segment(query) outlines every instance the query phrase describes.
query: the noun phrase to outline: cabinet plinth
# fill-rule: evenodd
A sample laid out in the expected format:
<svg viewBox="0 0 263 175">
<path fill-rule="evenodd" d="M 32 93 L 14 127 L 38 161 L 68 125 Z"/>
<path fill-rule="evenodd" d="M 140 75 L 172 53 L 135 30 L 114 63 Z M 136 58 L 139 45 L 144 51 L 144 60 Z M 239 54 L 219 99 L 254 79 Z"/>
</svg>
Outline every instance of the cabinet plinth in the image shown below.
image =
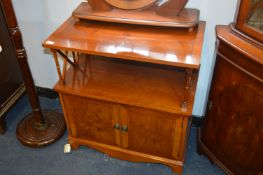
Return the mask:
<svg viewBox="0 0 263 175">
<path fill-rule="evenodd" d="M 69 142 L 73 148 L 77 148 L 82 144 L 106 153 L 111 156 L 125 160 L 141 162 L 153 162 L 167 164 L 174 171 L 180 174 L 182 173 L 187 142 L 191 121 L 191 117 L 196 85 L 205 23 L 201 22 L 197 28 L 193 31 L 179 29 L 147 27 L 128 25 L 112 24 L 100 22 L 81 23 L 70 18 L 43 43 L 44 47 L 50 48 L 54 56 L 60 80 L 54 87 L 59 94 L 69 133 Z M 58 58 L 60 57 L 64 60 L 62 69 L 60 68 Z M 160 43 L 167 40 L 167 44 Z"/>
</svg>

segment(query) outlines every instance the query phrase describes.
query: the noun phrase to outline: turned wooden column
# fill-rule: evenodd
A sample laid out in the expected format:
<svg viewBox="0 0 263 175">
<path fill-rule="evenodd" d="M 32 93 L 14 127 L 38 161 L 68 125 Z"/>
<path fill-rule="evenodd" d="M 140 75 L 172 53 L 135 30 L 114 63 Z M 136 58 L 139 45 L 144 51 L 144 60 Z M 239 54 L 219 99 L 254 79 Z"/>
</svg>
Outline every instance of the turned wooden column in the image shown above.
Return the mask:
<svg viewBox="0 0 263 175">
<path fill-rule="evenodd" d="M 32 112 L 25 117 L 19 124 L 17 128 L 17 137 L 21 143 L 27 146 L 34 147 L 39 147 L 51 144 L 59 138 L 64 133 L 65 129 L 65 124 L 64 120 L 63 115 L 54 111 L 46 111 L 42 112 L 31 73 L 29 67 L 27 60 L 27 56 L 22 40 L 22 36 L 18 26 L 15 14 L 11 0 L 1 0 L 0 2 L 4 8 L 4 14 L 7 20 L 7 25 L 9 29 L 10 35 L 11 33 L 13 43 L 22 73 L 26 88 L 29 99 L 30 104 L 32 108 Z"/>
</svg>

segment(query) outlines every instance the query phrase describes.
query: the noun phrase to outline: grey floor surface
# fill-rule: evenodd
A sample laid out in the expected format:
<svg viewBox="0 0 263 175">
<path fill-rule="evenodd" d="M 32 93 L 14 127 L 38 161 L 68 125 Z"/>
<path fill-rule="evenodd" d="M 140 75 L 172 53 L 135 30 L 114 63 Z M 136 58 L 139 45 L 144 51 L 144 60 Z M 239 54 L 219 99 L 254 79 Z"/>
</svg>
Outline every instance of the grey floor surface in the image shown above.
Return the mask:
<svg viewBox="0 0 263 175">
<path fill-rule="evenodd" d="M 17 124 L 26 114 L 30 112 L 30 108 L 27 96 L 24 96 L 12 109 L 6 116 L 7 126 L 7 131 L 4 135 L 0 135 L 0 175 L 176 175 L 172 173 L 169 167 L 160 164 L 142 163 L 134 163 L 111 158 L 104 154 L 86 147 L 82 147 L 79 149 L 68 154 L 63 154 L 63 147 L 66 142 L 67 144 L 67 133 L 57 142 L 49 146 L 39 149 L 33 149 L 21 145 L 17 139 L 15 133 Z M 210 162 L 206 157 L 198 155 L 196 151 L 196 128 L 192 128 L 190 135 L 187 153 L 186 164 L 184 168 L 184 175 L 225 175 L 219 168 L 212 164 Z M 60 104 L 58 99 L 41 98 L 40 99 L 43 110 L 46 109 L 52 109 L 61 110 Z"/>
</svg>

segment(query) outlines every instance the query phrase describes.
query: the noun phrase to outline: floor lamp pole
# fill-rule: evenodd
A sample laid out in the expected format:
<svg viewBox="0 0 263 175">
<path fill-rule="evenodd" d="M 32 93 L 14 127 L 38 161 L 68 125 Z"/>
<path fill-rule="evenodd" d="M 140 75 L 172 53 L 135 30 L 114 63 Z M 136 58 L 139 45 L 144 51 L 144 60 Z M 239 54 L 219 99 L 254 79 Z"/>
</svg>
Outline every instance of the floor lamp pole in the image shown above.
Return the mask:
<svg viewBox="0 0 263 175">
<path fill-rule="evenodd" d="M 15 14 L 11 0 L 2 0 L 1 2 L 4 8 L 4 14 L 6 15 L 7 23 L 10 32 L 12 36 L 13 44 L 15 48 L 17 57 L 22 73 L 30 103 L 32 108 L 32 112 L 26 116 L 18 125 L 17 130 L 17 137 L 20 142 L 25 145 L 31 147 L 40 147 L 48 145 L 54 142 L 62 136 L 65 130 L 65 122 L 62 114 L 58 113 L 54 111 L 46 111 L 42 112 L 36 90 L 32 76 L 28 64 L 26 52 L 23 45 L 21 32 L 19 30 Z"/>
</svg>

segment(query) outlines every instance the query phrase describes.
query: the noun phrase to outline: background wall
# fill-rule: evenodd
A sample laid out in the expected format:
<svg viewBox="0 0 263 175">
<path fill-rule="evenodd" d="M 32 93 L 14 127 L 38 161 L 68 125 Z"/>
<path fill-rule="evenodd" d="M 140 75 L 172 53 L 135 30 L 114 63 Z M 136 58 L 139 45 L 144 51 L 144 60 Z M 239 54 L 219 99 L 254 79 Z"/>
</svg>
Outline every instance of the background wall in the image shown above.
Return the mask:
<svg viewBox="0 0 263 175">
<path fill-rule="evenodd" d="M 57 73 L 55 67 L 52 56 L 42 48 L 41 43 L 66 19 L 70 16 L 72 12 L 82 0 L 25 0 L 13 0 L 13 3 L 20 28 L 22 32 L 25 47 L 27 51 L 30 68 L 36 85 L 41 87 L 52 88 L 58 79 Z M 201 70 L 200 70 L 195 104 L 194 107 L 194 115 L 203 116 L 205 111 L 205 107 L 211 80 L 214 63 L 214 55 L 213 57 L 215 42 L 215 25 L 220 24 L 228 24 L 233 21 L 237 2 L 237 0 L 189 0 L 187 7 L 198 8 L 201 12 L 201 19 L 207 22 L 201 65 Z"/>
</svg>

